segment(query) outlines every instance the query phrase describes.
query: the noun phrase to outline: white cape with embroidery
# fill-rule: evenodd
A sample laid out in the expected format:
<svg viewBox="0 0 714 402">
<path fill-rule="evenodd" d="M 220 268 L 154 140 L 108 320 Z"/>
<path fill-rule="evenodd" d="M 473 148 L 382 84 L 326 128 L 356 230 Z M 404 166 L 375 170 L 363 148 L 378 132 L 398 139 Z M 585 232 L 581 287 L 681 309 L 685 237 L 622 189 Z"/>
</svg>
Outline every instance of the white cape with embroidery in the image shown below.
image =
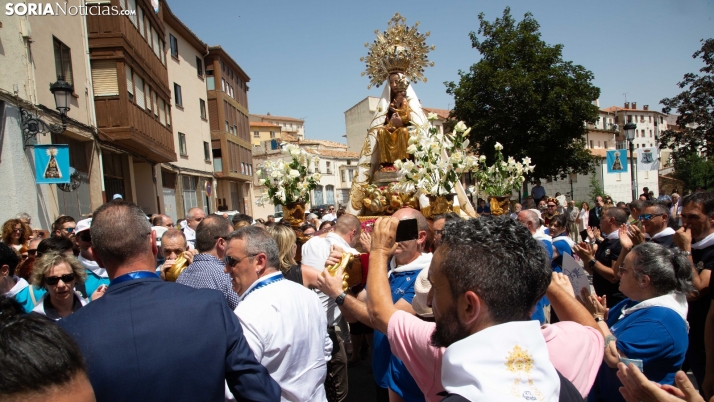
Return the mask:
<svg viewBox="0 0 714 402">
<path fill-rule="evenodd" d="M 362 203 L 364 196 L 361 185 L 369 183 L 372 178 L 373 173 L 379 169 L 379 150 L 377 146 L 377 130 L 384 126 L 391 99 L 391 90 L 388 82 L 385 82 L 383 93 L 378 103 L 376 112 L 368 130 L 360 155 L 357 174 L 354 178 L 350 194 L 350 201 L 347 205 L 346 212 L 357 216 L 361 215 Z M 428 129 L 428 121 L 422 109 L 421 104 L 411 84 L 407 87 L 407 100 L 409 105 L 411 125 Z M 455 191 L 461 209 L 470 216 L 476 216 L 476 213 L 461 183 L 457 181 Z"/>
<path fill-rule="evenodd" d="M 558 402 L 560 391 L 560 379 L 551 362 L 546 344 L 537 321 L 517 321 L 490 327 L 453 344 L 447 348 L 443 357 L 442 370 L 442 383 L 447 393 L 460 395 L 470 401 L 525 401 Z"/>
</svg>

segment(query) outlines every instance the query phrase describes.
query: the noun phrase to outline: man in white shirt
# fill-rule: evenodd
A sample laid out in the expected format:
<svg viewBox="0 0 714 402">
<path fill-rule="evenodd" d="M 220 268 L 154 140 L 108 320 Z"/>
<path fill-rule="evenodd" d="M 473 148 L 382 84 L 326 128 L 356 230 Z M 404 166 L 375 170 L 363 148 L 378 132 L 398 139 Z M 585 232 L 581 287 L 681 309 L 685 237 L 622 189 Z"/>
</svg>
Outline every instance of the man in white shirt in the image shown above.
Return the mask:
<svg viewBox="0 0 714 402">
<path fill-rule="evenodd" d="M 322 216 L 322 221 L 333 221 L 337 219 L 337 216 L 334 205 L 329 205 L 328 210 L 328 212 Z"/>
<path fill-rule="evenodd" d="M 206 216 L 205 212 L 200 208 L 194 207 L 189 210 L 186 217 L 186 226 L 183 230 L 187 241 L 191 249 L 195 248 L 196 235 L 195 231 L 200 223 Z"/>
<path fill-rule="evenodd" d="M 286 280 L 278 269 L 280 262 L 277 243 L 264 229 L 253 226 L 246 226 L 226 236 L 227 246 L 225 253 L 225 271 L 230 274 L 233 288 L 240 298 L 240 302 L 234 311 L 242 325 L 244 335 L 256 358 L 269 372 L 272 378 L 281 386 L 281 401 L 327 401 L 324 385 L 327 372 L 326 366 L 332 351 L 332 343 L 327 333 L 327 323 L 324 311 L 316 294 L 299 284 Z"/>
<path fill-rule="evenodd" d="M 317 275 L 323 271 L 326 263 L 333 247 L 338 247 L 345 251 L 356 255 L 360 253 L 354 248 L 359 241 L 361 230 L 361 224 L 358 218 L 349 214 L 343 214 L 337 221 L 334 232 L 329 233 L 326 238 L 314 237 L 304 244 L 301 251 L 302 255 L 303 275 L 309 277 L 305 282 L 309 284 L 316 283 Z M 346 398 L 348 389 L 347 358 L 343 342 L 335 333 L 334 327 L 339 324 L 342 317 L 339 308 L 334 300 L 322 292 L 316 291 L 326 312 L 328 332 L 331 336 L 334 346 L 332 357 L 328 365 L 328 387 L 331 391 L 334 386 L 337 401 L 341 401 Z"/>
</svg>

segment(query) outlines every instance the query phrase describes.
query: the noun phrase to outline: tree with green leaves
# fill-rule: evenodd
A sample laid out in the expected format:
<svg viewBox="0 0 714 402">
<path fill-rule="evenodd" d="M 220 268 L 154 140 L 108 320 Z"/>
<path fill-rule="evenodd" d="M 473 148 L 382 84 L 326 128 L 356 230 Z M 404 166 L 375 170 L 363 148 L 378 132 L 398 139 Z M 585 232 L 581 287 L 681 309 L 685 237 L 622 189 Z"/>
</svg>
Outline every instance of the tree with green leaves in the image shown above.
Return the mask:
<svg viewBox="0 0 714 402">
<path fill-rule="evenodd" d="M 700 156 L 695 151 L 685 156 L 683 155 L 674 160 L 674 165 L 675 171 L 673 176 L 677 179 L 684 181 L 684 190 L 688 190 L 695 191 L 700 188 L 710 190 L 714 188 L 714 162 L 710 159 L 708 160 Z"/>
<path fill-rule="evenodd" d="M 494 146 L 497 141 L 504 146 L 504 152 L 518 160 L 529 155 L 536 167 L 530 178 L 565 177 L 572 172 L 588 174 L 599 160 L 587 150 L 585 141 L 586 123 L 594 123 L 598 117 L 598 107 L 592 103 L 600 96 L 600 90 L 592 84 L 593 74 L 588 70 L 562 58 L 562 45 L 548 45 L 541 38 L 538 24 L 531 13 L 526 13 L 523 20 L 517 23 L 510 14 L 510 8 L 505 8 L 502 18 L 488 22 L 482 12 L 478 17 L 480 24 L 478 33 L 470 32 L 471 45 L 481 53 L 482 59 L 471 66 L 469 72 L 459 71 L 460 83 L 446 82 L 447 92 L 454 96 L 455 104 L 451 116 L 471 127 L 470 140 L 479 154 L 486 155 L 489 161 L 494 161 Z"/>
<path fill-rule="evenodd" d="M 702 76 L 692 73 L 684 74 L 683 80 L 678 83 L 679 88 L 686 89 L 675 97 L 662 99 L 660 103 L 664 105 L 663 113 L 669 114 L 673 109 L 679 114 L 676 123 L 680 130 L 669 129 L 662 132 L 660 140 L 662 145 L 673 149 L 675 158 L 684 157 L 698 151 L 709 157 L 714 156 L 714 39 L 702 40 L 702 48 L 693 54 L 693 58 L 701 57 L 705 64 L 700 70 Z"/>
</svg>

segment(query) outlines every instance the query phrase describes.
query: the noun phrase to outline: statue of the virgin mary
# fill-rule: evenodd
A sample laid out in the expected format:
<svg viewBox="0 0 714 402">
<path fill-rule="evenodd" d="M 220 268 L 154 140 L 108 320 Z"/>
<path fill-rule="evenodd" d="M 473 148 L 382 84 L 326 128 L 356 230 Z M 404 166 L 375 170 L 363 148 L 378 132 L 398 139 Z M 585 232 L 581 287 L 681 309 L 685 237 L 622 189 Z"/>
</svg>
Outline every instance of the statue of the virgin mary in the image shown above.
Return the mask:
<svg viewBox="0 0 714 402">
<path fill-rule="evenodd" d="M 364 186 L 372 183 L 376 172 L 385 172 L 396 171 L 393 166 L 396 160 L 405 160 L 410 157 L 407 151 L 409 137 L 417 130 L 429 130 L 429 123 L 411 83 L 428 81 L 423 74 L 423 68 L 435 65 L 427 59 L 428 53 L 436 47 L 425 45 L 429 32 L 422 34 L 417 31 L 418 22 L 411 28 L 405 24 L 406 19 L 397 13 L 389 22 L 388 30 L 383 32 L 375 31 L 377 38 L 372 44 L 365 44 L 369 49 L 368 55 L 360 60 L 366 63 L 366 70 L 362 75 L 368 75 L 370 80 L 369 88 L 386 83 L 363 145 L 358 165 L 358 171 L 353 181 L 346 213 L 361 215 L 362 202 L 365 197 Z M 459 203 L 467 214 L 475 213 L 462 187 L 457 185 L 456 193 Z"/>
</svg>

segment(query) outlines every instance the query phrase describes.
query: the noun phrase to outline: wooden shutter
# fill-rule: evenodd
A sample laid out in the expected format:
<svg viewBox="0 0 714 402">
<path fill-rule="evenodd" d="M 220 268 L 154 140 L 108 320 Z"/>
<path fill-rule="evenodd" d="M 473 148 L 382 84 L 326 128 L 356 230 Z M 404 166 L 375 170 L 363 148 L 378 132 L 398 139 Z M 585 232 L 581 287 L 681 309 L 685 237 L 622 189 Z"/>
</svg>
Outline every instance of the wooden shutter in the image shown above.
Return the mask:
<svg viewBox="0 0 714 402">
<path fill-rule="evenodd" d="M 145 108 L 144 85 L 142 78 L 138 75 L 135 75 L 134 78 L 135 82 L 136 96 L 136 104 L 143 109 Z"/>
<path fill-rule="evenodd" d="M 116 62 L 111 60 L 105 61 L 94 61 L 91 63 L 92 67 L 92 72 L 91 72 L 93 84 L 94 96 L 113 96 L 119 94 L 117 76 Z"/>
<path fill-rule="evenodd" d="M 134 94 L 133 82 L 132 78 L 133 76 L 131 67 L 127 65 L 125 65 L 126 77 L 127 90 L 129 94 Z"/>
<path fill-rule="evenodd" d="M 160 120 L 161 124 L 165 126 L 166 124 L 165 103 L 163 99 L 163 98 L 158 97 L 158 107 Z"/>
</svg>

